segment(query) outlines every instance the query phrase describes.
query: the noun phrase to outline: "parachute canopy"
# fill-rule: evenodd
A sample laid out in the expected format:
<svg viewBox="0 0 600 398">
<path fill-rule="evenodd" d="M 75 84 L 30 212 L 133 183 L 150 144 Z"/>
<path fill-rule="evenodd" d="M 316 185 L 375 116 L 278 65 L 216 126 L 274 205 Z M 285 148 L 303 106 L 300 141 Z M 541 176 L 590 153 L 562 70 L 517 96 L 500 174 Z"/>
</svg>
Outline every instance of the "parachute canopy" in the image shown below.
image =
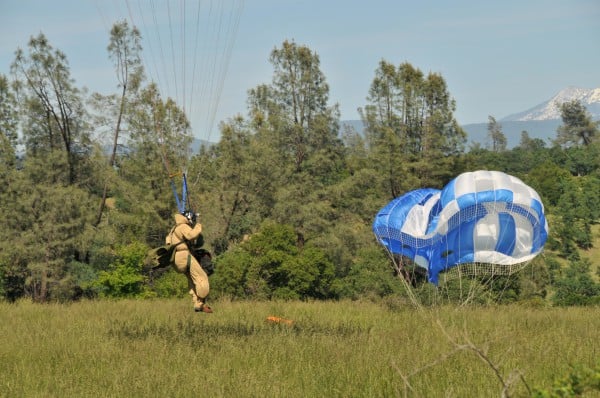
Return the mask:
<svg viewBox="0 0 600 398">
<path fill-rule="evenodd" d="M 418 266 L 427 270 L 429 281 L 437 285 L 439 273 L 462 264 L 482 263 L 506 266 L 528 262 L 541 252 L 548 236 L 548 226 L 544 213 L 544 207 L 538 194 L 518 178 L 498 171 L 475 171 L 459 175 L 441 190 L 429 188 L 417 189 L 393 200 L 380 210 L 374 219 L 373 230 L 378 240 L 392 255 L 410 258 Z"/>
</svg>

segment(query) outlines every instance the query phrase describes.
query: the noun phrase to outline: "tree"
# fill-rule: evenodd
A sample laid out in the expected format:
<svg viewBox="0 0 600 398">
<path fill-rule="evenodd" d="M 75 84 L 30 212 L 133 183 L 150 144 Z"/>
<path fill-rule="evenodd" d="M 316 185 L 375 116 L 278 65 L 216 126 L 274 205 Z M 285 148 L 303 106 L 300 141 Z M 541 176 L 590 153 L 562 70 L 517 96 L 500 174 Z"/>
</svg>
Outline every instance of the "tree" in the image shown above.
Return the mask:
<svg viewBox="0 0 600 398">
<path fill-rule="evenodd" d="M 455 101 L 450 97 L 445 80 L 440 74 L 429 73 L 424 83 L 423 92 L 425 109 L 422 135 L 420 141 L 419 156 L 413 168 L 421 181 L 421 186 L 438 186 L 450 180 L 456 173 L 456 167 L 454 163 L 455 156 L 463 151 L 466 134 L 454 119 Z"/>
<path fill-rule="evenodd" d="M 53 299 L 63 300 L 72 298 L 76 293 L 76 286 L 69 272 L 70 265 L 75 261 L 84 261 L 89 243 L 91 215 L 89 211 L 91 203 L 90 195 L 82 189 L 71 185 L 42 183 L 36 181 L 33 176 L 43 173 L 53 181 L 58 180 L 49 175 L 48 166 L 55 159 L 43 159 L 32 157 L 26 159 L 23 172 L 24 176 L 11 194 L 13 201 L 8 205 L 11 213 L 4 226 L 11 234 L 10 240 L 2 243 L 6 252 L 5 265 L 22 285 L 22 294 L 28 294 L 34 301 L 43 302 Z M 60 174 L 63 170 L 57 169 L 55 173 Z"/>
<path fill-rule="evenodd" d="M 543 203 L 547 206 L 557 206 L 564 191 L 565 184 L 562 182 L 569 181 L 571 177 L 569 173 L 555 164 L 547 160 L 531 170 L 527 177 L 526 181 L 530 186 L 536 190 L 542 199 Z"/>
<path fill-rule="evenodd" d="M 582 146 L 575 146 L 564 149 L 563 153 L 566 157 L 565 167 L 570 171 L 572 175 L 579 176 L 585 176 L 592 175 L 600 170 L 600 141 L 598 141 L 588 145 Z"/>
<path fill-rule="evenodd" d="M 5 76 L 0 74 L 0 184 L 2 188 L 0 192 L 0 217 L 3 221 L 0 227 L 0 297 L 4 297 L 11 301 L 16 300 L 24 294 L 25 279 L 27 279 L 26 264 L 12 243 L 14 236 L 14 229 L 17 223 L 15 207 L 19 198 L 20 187 L 23 182 L 23 174 L 17 171 L 17 148 L 18 136 L 17 132 L 18 122 L 17 106 L 14 95 Z"/>
<path fill-rule="evenodd" d="M 578 259 L 570 262 L 562 277 L 557 280 L 555 284 L 556 290 L 552 300 L 555 304 L 560 306 L 587 305 L 592 305 L 600 303 L 600 285 L 593 280 L 590 274 L 590 262 L 586 259 Z"/>
<path fill-rule="evenodd" d="M 117 149 L 119 144 L 119 138 L 122 128 L 122 123 L 126 109 L 127 97 L 128 93 L 135 93 L 138 89 L 143 76 L 143 69 L 140 56 L 141 48 L 139 31 L 135 27 L 130 29 L 126 21 L 122 21 L 113 25 L 110 34 L 110 42 L 108 46 L 109 56 L 114 63 L 118 84 L 121 88 L 121 93 L 119 97 L 115 96 L 104 97 L 98 94 L 95 95 L 95 103 L 98 109 L 104 110 L 109 109 L 115 113 L 114 120 L 107 122 L 113 126 L 112 148 L 108 164 L 112 170 L 116 164 Z M 96 220 L 95 225 L 100 223 L 105 206 L 108 192 L 108 182 L 105 182 Z"/>
<path fill-rule="evenodd" d="M 502 130 L 502 127 L 500 123 L 498 123 L 494 117 L 490 115 L 488 118 L 488 124 L 487 128 L 488 134 L 488 139 L 490 143 L 490 149 L 494 152 L 502 152 L 506 150 L 507 140 Z"/>
<path fill-rule="evenodd" d="M 574 100 L 560 104 L 560 108 L 563 125 L 559 126 L 557 130 L 557 134 L 556 143 L 567 148 L 573 146 L 583 145 L 588 146 L 597 139 L 599 122 L 594 122 L 590 114 L 580 100 Z"/>
<path fill-rule="evenodd" d="M 452 115 L 456 105 L 447 90 L 446 83 L 440 74 L 430 73 L 425 77 L 421 71 L 408 63 L 403 63 L 397 68 L 382 59 L 379 65 L 369 91 L 368 103 L 360 112 L 366 128 L 366 134 L 373 164 L 382 177 L 381 183 L 391 197 L 398 197 L 401 193 L 418 186 L 435 186 L 447 181 L 454 172 L 454 166 L 449 156 L 462 152 L 466 134 L 458 125 Z"/>
<path fill-rule="evenodd" d="M 300 244 L 316 234 L 320 234 L 326 227 L 313 215 L 331 211 L 331 203 L 317 199 L 317 195 L 342 177 L 344 165 L 343 144 L 339 137 L 339 112 L 337 106 L 328 106 L 329 87 L 321 70 L 319 57 L 308 48 L 286 40 L 280 48 L 275 48 L 271 53 L 270 60 L 274 68 L 274 77 L 271 85 L 263 85 L 250 92 L 251 117 L 256 129 L 257 148 L 276 147 L 276 153 L 269 152 L 277 170 L 269 174 L 278 177 L 278 188 L 274 197 L 276 202 L 272 208 L 271 217 L 280 222 L 294 224 Z"/>
<path fill-rule="evenodd" d="M 222 257 L 215 275 L 222 285 L 218 288 L 221 294 L 230 294 L 239 297 L 293 299 L 304 299 L 311 298 L 322 299 L 331 297 L 331 285 L 334 275 L 334 267 L 332 263 L 322 251 L 314 247 L 298 248 L 296 241 L 296 234 L 292 226 L 278 224 L 271 222 L 265 222 L 257 232 L 235 250 L 228 253 Z"/>
<path fill-rule="evenodd" d="M 270 61 L 274 68 L 274 75 L 271 90 L 274 102 L 277 106 L 283 119 L 283 134 L 281 142 L 283 152 L 293 156 L 294 167 L 296 172 L 301 171 L 307 159 L 312 153 L 325 145 L 333 144 L 337 137 L 336 108 L 328 108 L 329 87 L 321 70 L 319 57 L 308 48 L 286 40 L 280 48 L 276 48 L 271 52 Z"/>
<path fill-rule="evenodd" d="M 15 98 L 13 93 L 10 89 L 7 78 L 0 73 L 0 165 L 2 165 L 0 172 L 0 183 L 3 182 L 2 178 L 4 173 L 16 166 L 16 149 L 18 137 L 17 131 L 18 121 L 18 116 L 16 106 Z"/>
<path fill-rule="evenodd" d="M 65 179 L 69 185 L 76 183 L 84 155 L 89 152 L 90 139 L 87 117 L 80 90 L 76 88 L 71 77 L 67 59 L 64 53 L 53 48 L 41 32 L 37 37 L 32 37 L 28 43 L 29 54 L 20 49 L 16 50 L 16 59 L 11 66 L 12 71 L 18 79 L 15 85 L 26 121 L 23 127 L 23 132 L 28 155 L 43 156 L 48 152 L 60 151 L 66 164 Z"/>
<path fill-rule="evenodd" d="M 22 294 L 29 294 L 34 300 L 43 302 L 52 299 L 67 299 L 76 294 L 76 287 L 69 270 L 71 263 L 85 261 L 90 240 L 89 225 L 90 193 L 95 188 L 93 171 L 90 167 L 89 158 L 91 147 L 89 122 L 82 95 L 71 77 L 66 56 L 51 46 L 44 35 L 30 38 L 27 55 L 22 49 L 17 50 L 11 69 L 16 78 L 14 85 L 20 107 L 21 124 L 25 147 L 25 157 L 19 177 L 13 179 L 10 189 L 5 193 L 10 200 L 6 206 L 11 220 L 4 224 L 11 236 L 4 261 L 15 283 L 22 283 Z"/>
<path fill-rule="evenodd" d="M 595 209 L 589 207 L 590 203 L 587 199 L 588 195 L 593 195 L 595 191 L 584 191 L 584 180 L 571 177 L 561 181 L 561 191 L 563 192 L 557 204 L 556 214 L 560 217 L 560 223 L 558 223 L 559 238 L 562 243 L 562 254 L 567 258 L 571 255 L 576 254 L 574 244 L 583 249 L 589 249 L 592 247 L 593 239 L 591 228 L 594 219 Z M 593 207 L 598 207 L 594 203 Z"/>
<path fill-rule="evenodd" d="M 546 146 L 543 140 L 539 138 L 532 139 L 527 131 L 523 130 L 521 134 L 520 140 L 518 148 L 527 151 L 534 151 L 542 149 Z"/>
<path fill-rule="evenodd" d="M 114 263 L 110 265 L 109 270 L 100 272 L 98 278 L 93 284 L 100 290 L 100 294 L 105 297 L 121 298 L 128 297 L 138 297 L 145 293 L 144 278 L 141 274 L 141 265 L 148 249 L 143 243 L 138 242 L 118 247 L 118 257 Z"/>
<path fill-rule="evenodd" d="M 419 88 L 409 83 L 422 80 L 422 73 L 414 68 L 409 64 L 404 64 L 403 68 L 405 80 L 404 92 L 400 86 L 399 73 L 395 66 L 384 60 L 381 60 L 375 72 L 375 76 L 371 84 L 367 98 L 369 102 L 363 109 L 359 109 L 365 128 L 365 132 L 373 165 L 381 177 L 380 183 L 383 191 L 391 197 L 396 197 L 416 183 L 401 177 L 408 175 L 405 157 L 409 155 L 409 140 L 412 114 L 419 114 L 409 110 L 414 108 L 413 101 L 414 91 Z"/>
<path fill-rule="evenodd" d="M 358 254 L 350 264 L 347 274 L 343 278 L 339 278 L 335 284 L 336 293 L 341 297 L 346 298 L 357 299 L 375 297 L 382 297 L 393 294 L 399 294 L 402 290 L 402 286 L 390 265 L 390 260 L 384 251 L 377 247 L 371 247 L 359 250 Z"/>
<path fill-rule="evenodd" d="M 245 123 L 243 117 L 239 116 L 221 125 L 221 141 L 208 151 L 204 151 L 193 158 L 191 166 L 192 175 L 196 175 L 194 189 L 198 194 L 199 204 L 204 225 L 211 225 L 210 239 L 217 254 L 226 251 L 230 242 L 239 242 L 259 226 L 261 219 L 269 215 L 272 207 L 275 187 L 277 168 L 272 166 L 279 163 L 274 160 L 272 148 L 261 146 L 249 127 Z"/>
</svg>

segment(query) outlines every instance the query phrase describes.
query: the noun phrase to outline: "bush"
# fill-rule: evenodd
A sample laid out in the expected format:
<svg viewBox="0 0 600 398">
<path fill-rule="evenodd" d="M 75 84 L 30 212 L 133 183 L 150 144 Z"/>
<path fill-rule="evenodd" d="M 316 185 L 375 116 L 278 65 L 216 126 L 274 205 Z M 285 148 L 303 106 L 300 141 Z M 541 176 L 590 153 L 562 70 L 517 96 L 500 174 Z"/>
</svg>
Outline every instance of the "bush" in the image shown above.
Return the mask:
<svg viewBox="0 0 600 398">
<path fill-rule="evenodd" d="M 535 389 L 532 395 L 535 398 L 555 398 L 578 397 L 583 396 L 584 392 L 595 391 L 600 392 L 600 363 L 593 369 L 579 365 L 572 368 L 572 371 L 566 376 L 556 380 L 550 389 Z"/>
<path fill-rule="evenodd" d="M 147 245 L 140 243 L 132 243 L 117 249 L 117 260 L 109 266 L 109 270 L 100 272 L 97 279 L 93 284 L 99 291 L 101 296 L 114 298 L 139 297 L 143 295 L 145 291 L 144 278 L 141 273 L 144 259 L 148 250 Z"/>
<path fill-rule="evenodd" d="M 150 289 L 156 297 L 165 298 L 183 298 L 188 292 L 187 278 L 170 267 L 165 270 L 161 275 L 157 275 L 149 280 L 149 287 Z"/>
<path fill-rule="evenodd" d="M 579 306 L 588 305 L 600 304 L 600 285 L 593 280 L 590 274 L 590 261 L 586 259 L 578 259 L 572 261 L 566 270 L 564 276 L 556 281 L 555 286 L 555 293 L 552 300 L 555 305 L 564 306 L 571 306 L 575 305 Z"/>
</svg>

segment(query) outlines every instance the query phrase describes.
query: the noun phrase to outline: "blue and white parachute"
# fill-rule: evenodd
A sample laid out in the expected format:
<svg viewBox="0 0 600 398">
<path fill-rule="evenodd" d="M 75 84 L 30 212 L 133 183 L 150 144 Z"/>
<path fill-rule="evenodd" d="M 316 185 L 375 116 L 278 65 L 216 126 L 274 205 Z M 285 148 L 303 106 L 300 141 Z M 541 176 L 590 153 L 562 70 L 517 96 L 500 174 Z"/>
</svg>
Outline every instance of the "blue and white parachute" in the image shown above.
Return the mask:
<svg viewBox="0 0 600 398">
<path fill-rule="evenodd" d="M 427 270 L 429 281 L 437 285 L 439 273 L 461 264 L 485 263 L 506 266 L 527 262 L 540 253 L 547 239 L 548 227 L 542 202 L 538 194 L 519 179 L 499 171 L 476 171 L 461 174 L 440 190 L 429 188 L 417 189 L 393 200 L 379 211 L 374 220 L 373 230 L 379 242 L 393 255 L 409 257 L 417 265 Z"/>
</svg>

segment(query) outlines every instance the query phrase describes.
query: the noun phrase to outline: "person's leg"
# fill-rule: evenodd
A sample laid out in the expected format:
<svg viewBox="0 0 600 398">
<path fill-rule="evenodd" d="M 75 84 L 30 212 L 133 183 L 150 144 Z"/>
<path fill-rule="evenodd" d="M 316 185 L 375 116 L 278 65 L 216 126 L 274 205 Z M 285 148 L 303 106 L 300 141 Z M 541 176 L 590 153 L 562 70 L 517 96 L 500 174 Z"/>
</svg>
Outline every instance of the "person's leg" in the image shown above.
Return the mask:
<svg viewBox="0 0 600 398">
<path fill-rule="evenodd" d="M 205 300 L 209 293 L 209 282 L 208 277 L 205 272 L 195 258 L 192 257 L 191 260 L 189 274 L 192 281 L 192 289 L 194 293 L 195 298 L 194 309 L 199 312 L 212 312 L 209 306 L 206 305 Z"/>
</svg>

